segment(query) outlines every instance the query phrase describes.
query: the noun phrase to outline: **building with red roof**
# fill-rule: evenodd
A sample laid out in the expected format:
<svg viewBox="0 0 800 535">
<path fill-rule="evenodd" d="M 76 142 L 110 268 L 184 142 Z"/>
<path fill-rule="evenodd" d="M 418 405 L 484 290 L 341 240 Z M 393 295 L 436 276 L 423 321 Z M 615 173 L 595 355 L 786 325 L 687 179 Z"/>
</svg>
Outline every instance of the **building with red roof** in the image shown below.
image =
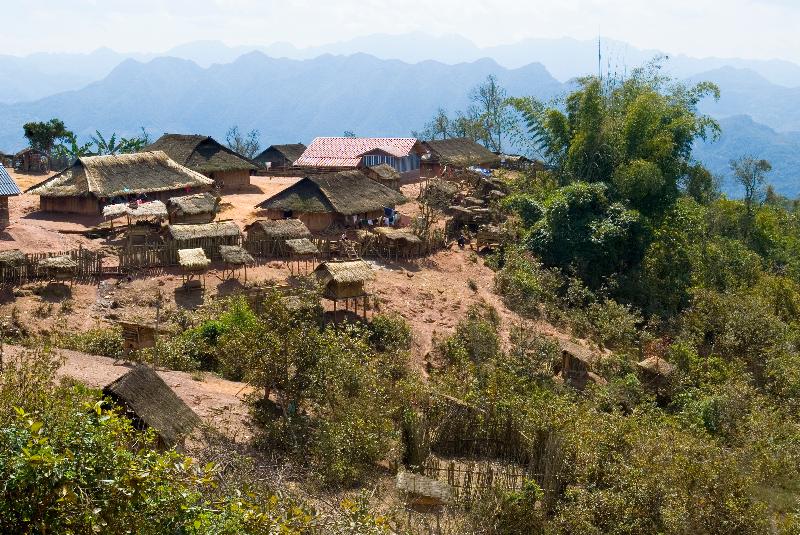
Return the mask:
<svg viewBox="0 0 800 535">
<path fill-rule="evenodd" d="M 347 137 L 317 137 L 294 163 L 296 167 L 319 169 L 329 171 L 338 171 L 371 167 L 383 164 L 388 164 L 400 173 L 402 178 L 412 179 L 419 178 L 420 158 L 426 152 L 416 138 L 369 138 Z"/>
</svg>

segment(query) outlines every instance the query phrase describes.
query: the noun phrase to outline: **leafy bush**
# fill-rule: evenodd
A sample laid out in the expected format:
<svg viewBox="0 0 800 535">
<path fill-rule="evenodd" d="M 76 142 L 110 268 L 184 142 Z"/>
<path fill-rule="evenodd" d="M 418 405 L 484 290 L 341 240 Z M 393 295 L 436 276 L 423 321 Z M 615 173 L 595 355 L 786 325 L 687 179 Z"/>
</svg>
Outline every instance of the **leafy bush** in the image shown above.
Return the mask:
<svg viewBox="0 0 800 535">
<path fill-rule="evenodd" d="M 100 327 L 77 333 L 61 333 L 57 335 L 56 344 L 62 348 L 69 349 L 86 353 L 114 358 L 121 358 L 124 350 L 124 342 L 121 329 L 116 327 L 110 328 L 106 328 Z"/>
</svg>

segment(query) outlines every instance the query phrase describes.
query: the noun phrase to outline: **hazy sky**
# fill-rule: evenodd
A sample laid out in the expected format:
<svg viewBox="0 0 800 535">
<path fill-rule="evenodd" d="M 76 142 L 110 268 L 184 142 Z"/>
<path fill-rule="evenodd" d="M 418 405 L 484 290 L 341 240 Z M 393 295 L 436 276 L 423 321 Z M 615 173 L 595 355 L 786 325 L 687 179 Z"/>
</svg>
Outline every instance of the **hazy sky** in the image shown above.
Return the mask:
<svg viewBox="0 0 800 535">
<path fill-rule="evenodd" d="M 316 45 L 374 33 L 400 33 L 422 30 L 433 34 L 458 33 L 483 46 L 506 43 L 529 37 L 558 37 L 593 38 L 598 34 L 630 43 L 641 48 L 653 48 L 695 56 L 730 56 L 752 58 L 780 58 L 800 62 L 800 0 L 373 0 L 124 0 L 0 0 L 4 22 L 0 35 L 0 53 L 20 55 L 38 51 L 88 51 L 104 45 L 119 51 L 161 51 L 188 41 L 203 39 L 221 40 L 229 44 L 264 45 L 284 40 L 299 46 Z"/>
</svg>

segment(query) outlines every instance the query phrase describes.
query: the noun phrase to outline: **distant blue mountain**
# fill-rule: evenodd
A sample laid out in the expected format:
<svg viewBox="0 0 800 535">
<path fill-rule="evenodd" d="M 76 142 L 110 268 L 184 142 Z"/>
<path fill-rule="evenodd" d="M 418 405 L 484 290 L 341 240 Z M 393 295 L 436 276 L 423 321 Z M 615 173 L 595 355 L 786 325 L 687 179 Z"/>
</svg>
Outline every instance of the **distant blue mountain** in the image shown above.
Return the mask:
<svg viewBox="0 0 800 535">
<path fill-rule="evenodd" d="M 453 65 L 429 61 L 411 64 L 393 60 L 382 60 L 363 54 L 348 56 L 324 56 L 304 61 L 272 58 L 255 52 L 240 57 L 235 62 L 203 68 L 190 61 L 171 58 L 159 58 L 146 63 L 129 60 L 123 62 L 104 79 L 78 90 L 65 92 L 28 103 L 0 105 L 0 148 L 8 150 L 23 147 L 22 126 L 25 122 L 59 117 L 82 138 L 96 130 L 115 131 L 121 135 L 136 133 L 142 125 L 155 135 L 167 132 L 205 133 L 222 138 L 229 126 L 236 125 L 245 130 L 258 129 L 267 143 L 306 142 L 319 135 L 341 135 L 346 129 L 361 135 L 389 135 L 406 136 L 430 119 L 439 106 L 453 111 L 466 108 L 468 91 L 491 74 L 495 74 L 511 94 L 529 94 L 549 100 L 564 89 L 540 64 L 532 64 L 516 69 L 506 69 L 489 59 Z"/>
<path fill-rule="evenodd" d="M 724 192 L 730 196 L 739 197 L 743 194 L 740 186 L 734 181 L 730 168 L 730 161 L 744 155 L 750 155 L 770 161 L 773 167 L 767 178 L 779 193 L 792 198 L 800 196 L 800 132 L 779 133 L 747 116 L 735 116 L 719 120 L 723 135 L 714 143 L 698 143 L 695 148 L 695 157 L 702 162 L 714 173 L 723 179 L 722 186 Z"/>
</svg>

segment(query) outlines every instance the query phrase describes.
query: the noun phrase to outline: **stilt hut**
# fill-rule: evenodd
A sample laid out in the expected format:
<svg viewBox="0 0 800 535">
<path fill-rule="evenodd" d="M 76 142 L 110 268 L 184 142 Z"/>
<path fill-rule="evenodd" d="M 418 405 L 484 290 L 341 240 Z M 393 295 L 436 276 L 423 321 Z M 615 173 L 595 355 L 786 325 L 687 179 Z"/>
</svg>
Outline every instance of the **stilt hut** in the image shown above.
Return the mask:
<svg viewBox="0 0 800 535">
<path fill-rule="evenodd" d="M 157 335 L 163 331 L 153 323 L 129 319 L 127 320 L 120 320 L 116 322 L 122 328 L 123 346 L 123 350 L 126 354 L 143 349 L 155 347 L 156 343 Z"/>
<path fill-rule="evenodd" d="M 41 259 L 37 265 L 37 269 L 40 275 L 44 277 L 49 281 L 56 281 L 60 282 L 69 281 L 71 286 L 76 273 L 78 266 L 76 262 L 68 256 L 54 256 Z"/>
<path fill-rule="evenodd" d="M 584 346 L 568 341 L 563 340 L 559 342 L 562 350 L 562 356 L 561 377 L 565 383 L 582 390 L 588 383 L 599 384 L 606 384 L 603 378 L 592 371 L 595 365 L 600 358 L 600 354 Z"/>
<path fill-rule="evenodd" d="M 128 154 L 80 157 L 73 165 L 27 190 L 31 194 L 40 196 L 40 210 L 45 211 L 99 215 L 107 204 L 127 203 L 132 200 L 152 201 L 157 199 L 162 201 L 177 195 L 210 190 L 213 184 L 212 180 L 173 161 L 163 151 Z"/>
<path fill-rule="evenodd" d="M 378 227 L 373 230 L 378 237 L 378 243 L 381 252 L 387 259 L 394 257 L 396 261 L 400 258 L 408 258 L 418 253 L 423 242 L 421 238 L 415 234 L 408 228 L 397 229 L 390 227 Z"/>
<path fill-rule="evenodd" d="M 336 262 L 328 261 L 321 263 L 314 272 L 323 287 L 323 297 L 333 302 L 335 315 L 337 310 L 337 306 L 340 301 L 344 301 L 344 307 L 347 312 L 352 303 L 354 312 L 358 315 L 358 305 L 360 300 L 364 303 L 362 308 L 365 319 L 369 293 L 367 287 L 367 283 L 374 279 L 375 274 L 371 267 L 362 260 Z"/>
<path fill-rule="evenodd" d="M 125 216 L 127 224 L 126 234 L 129 244 L 145 243 L 157 238 L 163 221 L 167 219 L 167 209 L 165 204 L 160 201 L 141 202 L 134 201 L 127 203 L 121 203 L 105 206 L 102 213 L 105 220 L 110 221 L 113 229 L 113 221 Z"/>
<path fill-rule="evenodd" d="M 244 280 L 247 281 L 247 267 L 255 264 L 255 259 L 245 249 L 238 245 L 230 246 L 220 246 L 220 256 L 223 263 L 223 267 L 221 280 L 228 280 L 236 278 L 236 271 L 240 269 L 244 269 Z"/>
<path fill-rule="evenodd" d="M 183 270 L 182 275 L 183 288 L 186 292 L 193 287 L 205 288 L 205 277 L 211 262 L 202 248 L 195 248 L 193 249 L 178 249 L 178 258 L 179 264 Z"/>
<path fill-rule="evenodd" d="M 299 238 L 295 239 L 286 240 L 285 244 L 289 253 L 288 262 L 290 266 L 291 273 L 294 274 L 294 263 L 297 262 L 298 274 L 300 271 L 300 262 L 302 262 L 307 273 L 308 262 L 315 263 L 319 255 L 319 251 L 316 245 L 308 238 Z"/>
<path fill-rule="evenodd" d="M 390 165 L 385 163 L 382 163 L 377 165 L 365 168 L 364 173 L 370 178 L 385 186 L 400 192 L 400 186 L 401 176 L 399 172 Z"/>
<path fill-rule="evenodd" d="M 250 185 L 250 177 L 257 167 L 253 162 L 244 156 L 221 144 L 209 136 L 199 135 L 165 134 L 152 144 L 144 149 L 150 151 L 154 150 L 163 151 L 172 159 L 178 163 L 192 170 L 207 176 L 213 180 L 217 188 L 239 189 Z"/>
<path fill-rule="evenodd" d="M 17 153 L 14 157 L 14 167 L 23 173 L 45 173 L 49 172 L 50 166 L 50 158 L 45 152 L 31 147 L 27 147 Z"/>
<path fill-rule="evenodd" d="M 274 220 L 262 219 L 256 221 L 245 227 L 248 241 L 248 248 L 251 253 L 261 256 L 286 256 L 288 252 L 286 245 L 286 240 L 307 239 L 311 237 L 311 233 L 304 223 L 298 219 L 278 219 Z"/>
<path fill-rule="evenodd" d="M 5 228 L 10 223 L 10 216 L 8 198 L 11 196 L 16 196 L 22 194 L 18 186 L 11 177 L 2 164 L 0 164 L 0 229 Z"/>
<path fill-rule="evenodd" d="M 139 365 L 103 388 L 104 394 L 124 410 L 126 415 L 132 420 L 135 427 L 142 430 L 152 427 L 158 438 L 159 446 L 165 449 L 175 447 L 182 448 L 186 438 L 202 421 L 149 366 Z"/>
<path fill-rule="evenodd" d="M 0 280 L 2 283 L 17 282 L 21 281 L 26 274 L 27 256 L 18 249 L 14 249 L 0 252 Z"/>
<path fill-rule="evenodd" d="M 207 192 L 196 194 L 170 198 L 167 203 L 167 208 L 169 216 L 169 222 L 172 224 L 201 224 L 213 222 L 219 210 L 220 202 L 219 197 Z"/>
<path fill-rule="evenodd" d="M 637 367 L 639 371 L 639 375 L 643 384 L 659 395 L 668 389 L 670 381 L 674 372 L 674 366 L 664 359 L 657 356 L 651 356 L 637 363 Z"/>
<path fill-rule="evenodd" d="M 219 246 L 224 245 L 239 245 L 241 240 L 241 231 L 234 221 L 221 221 L 211 223 L 191 225 L 185 224 L 170 224 L 167 228 L 167 240 L 177 249 L 191 249 L 200 247 L 204 250 L 207 256 L 214 259 L 219 258 Z"/>
</svg>

